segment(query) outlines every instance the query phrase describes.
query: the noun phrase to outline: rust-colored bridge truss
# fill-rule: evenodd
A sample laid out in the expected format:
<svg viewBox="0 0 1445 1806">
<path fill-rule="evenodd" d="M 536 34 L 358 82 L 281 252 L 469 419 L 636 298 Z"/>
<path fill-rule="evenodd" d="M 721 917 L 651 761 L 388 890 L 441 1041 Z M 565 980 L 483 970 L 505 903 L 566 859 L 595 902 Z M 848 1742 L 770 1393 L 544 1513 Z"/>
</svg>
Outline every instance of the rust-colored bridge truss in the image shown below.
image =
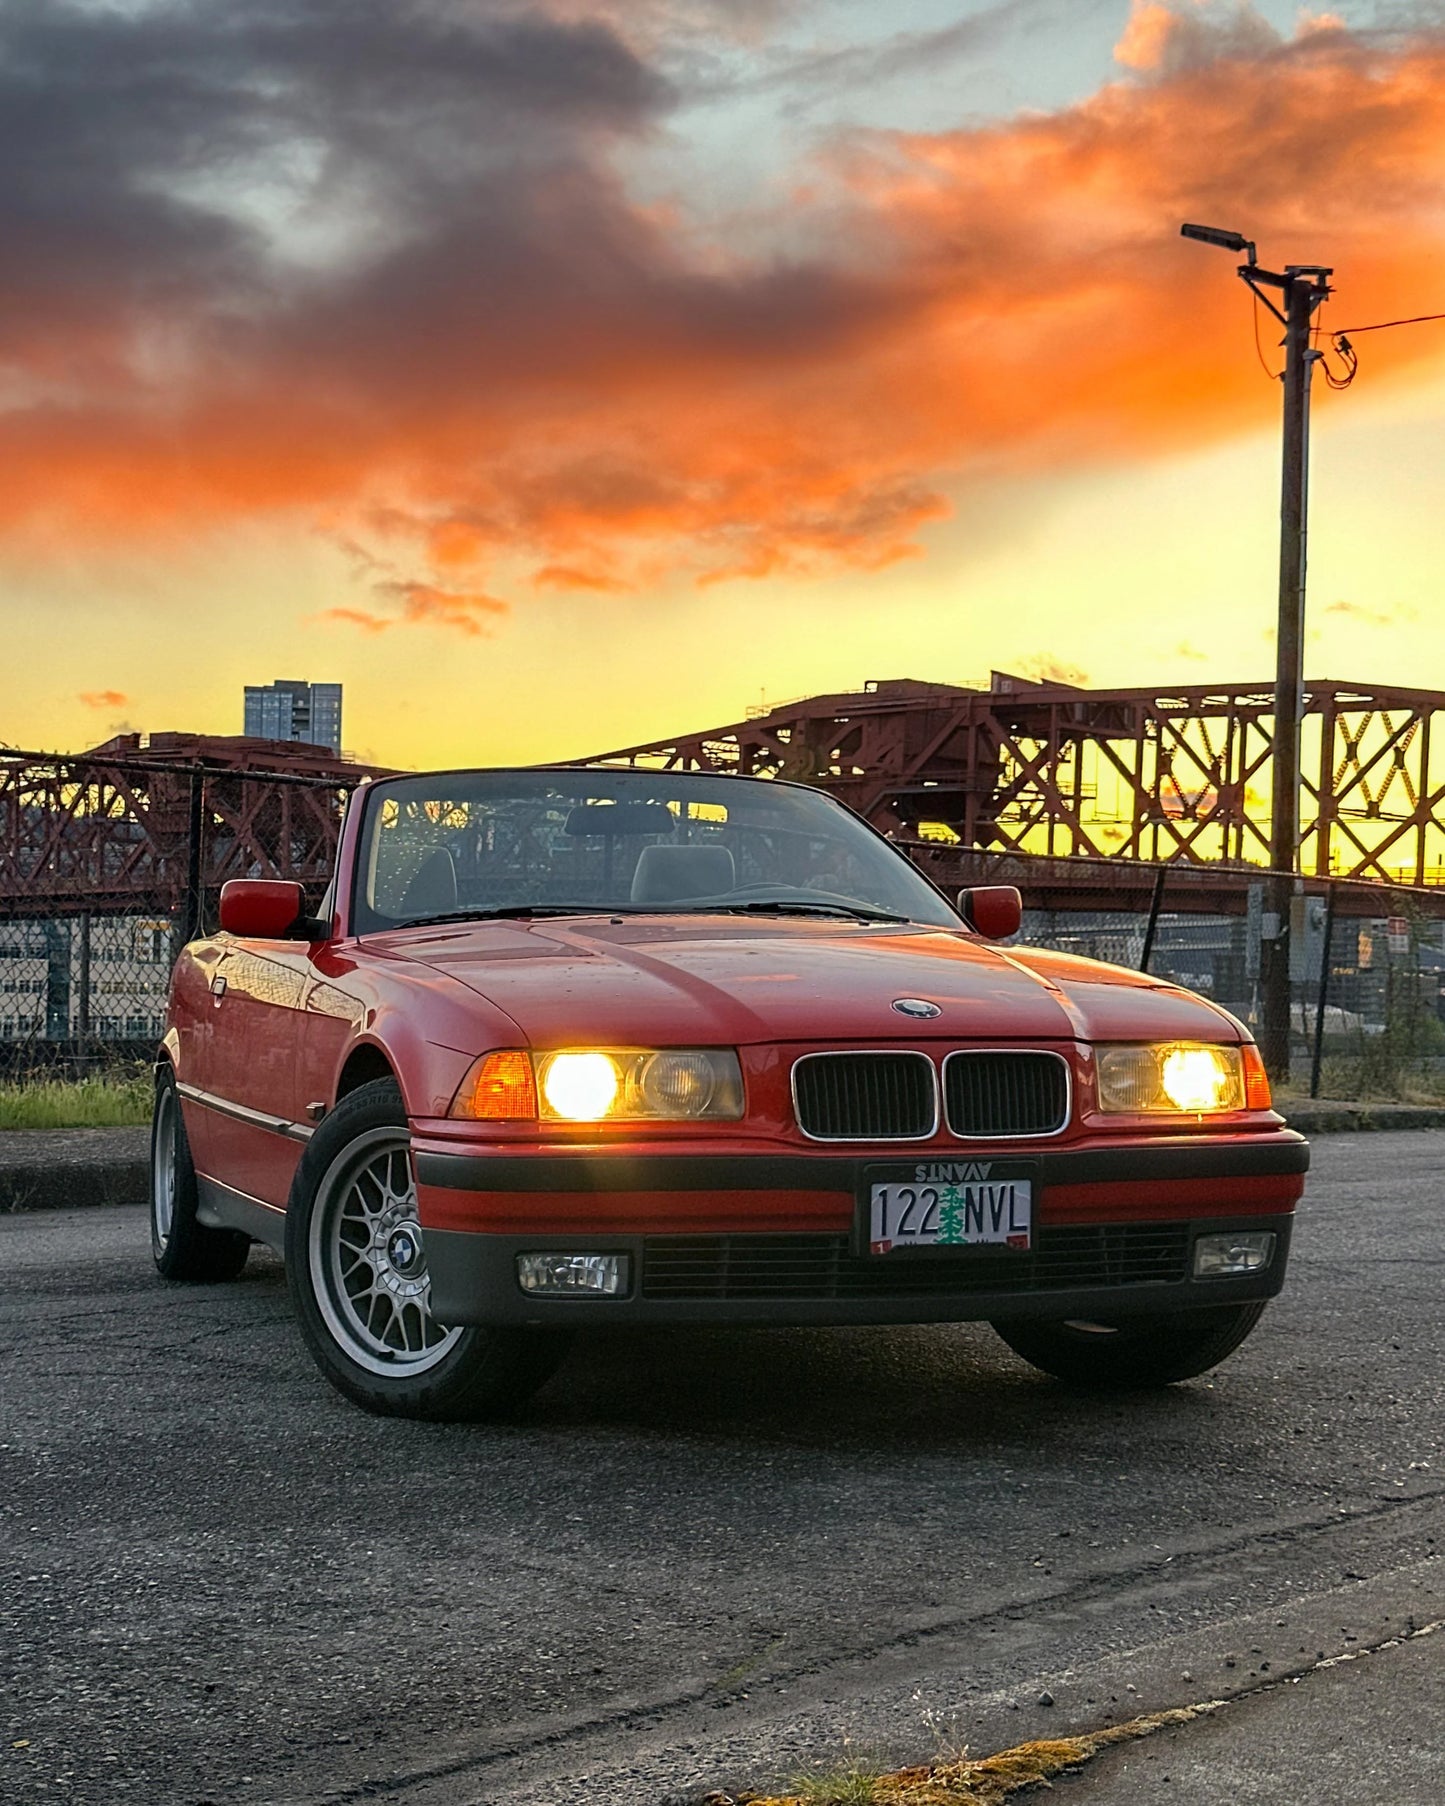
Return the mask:
<svg viewBox="0 0 1445 1806">
<path fill-rule="evenodd" d="M 898 838 L 935 837 L 978 849 L 1052 856 L 1245 865 L 1268 862 L 1273 690 L 1268 683 L 1127 689 L 1086 689 L 995 673 L 987 690 L 904 680 L 869 684 L 863 691 L 812 697 L 733 724 L 592 756 L 609 762 L 778 776 L 819 784 Z M 1301 871 L 1414 886 L 1445 880 L 1445 692 L 1320 680 L 1304 686 Z"/>
<path fill-rule="evenodd" d="M 143 747 L 137 736 L 125 736 L 85 755 L 59 756 L 0 750 L 0 913 L 9 919 L 47 917 L 80 909 L 102 914 L 141 910 L 182 919 L 231 877 L 284 876 L 321 889 L 330 877 L 342 799 L 367 771 L 316 748 L 236 737 L 156 734 Z"/>
<path fill-rule="evenodd" d="M 900 681 L 794 702 L 729 726 L 593 755 L 608 762 L 789 777 L 825 786 L 897 839 L 930 842 L 915 855 L 953 870 L 966 857 L 1044 856 L 1055 892 L 1098 898 L 1100 869 L 1085 883 L 1085 860 L 1106 860 L 1121 887 L 1127 867 L 1160 862 L 1220 879 L 1267 860 L 1273 698 L 1268 684 L 1117 690 L 1082 689 L 995 673 L 989 689 Z M 40 918 L 73 911 L 169 913 L 179 925 L 230 876 L 287 875 L 319 891 L 329 877 L 343 797 L 369 769 L 293 743 L 167 734 L 121 738 L 82 756 L 0 751 L 0 917 Z M 1301 872 L 1396 886 L 1445 882 L 1445 692 L 1316 680 L 1305 685 Z"/>
</svg>

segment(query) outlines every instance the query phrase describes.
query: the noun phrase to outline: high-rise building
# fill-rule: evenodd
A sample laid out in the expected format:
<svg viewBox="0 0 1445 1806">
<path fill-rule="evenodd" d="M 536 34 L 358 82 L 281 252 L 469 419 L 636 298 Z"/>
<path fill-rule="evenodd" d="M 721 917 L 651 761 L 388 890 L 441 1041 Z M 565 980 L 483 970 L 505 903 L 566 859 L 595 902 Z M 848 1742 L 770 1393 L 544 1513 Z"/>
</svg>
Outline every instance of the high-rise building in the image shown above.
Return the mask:
<svg viewBox="0 0 1445 1806">
<path fill-rule="evenodd" d="M 297 741 L 328 748 L 335 755 L 341 752 L 342 685 L 338 683 L 310 683 L 298 680 L 277 680 L 267 686 L 244 686 L 244 734 L 250 737 Z"/>
</svg>

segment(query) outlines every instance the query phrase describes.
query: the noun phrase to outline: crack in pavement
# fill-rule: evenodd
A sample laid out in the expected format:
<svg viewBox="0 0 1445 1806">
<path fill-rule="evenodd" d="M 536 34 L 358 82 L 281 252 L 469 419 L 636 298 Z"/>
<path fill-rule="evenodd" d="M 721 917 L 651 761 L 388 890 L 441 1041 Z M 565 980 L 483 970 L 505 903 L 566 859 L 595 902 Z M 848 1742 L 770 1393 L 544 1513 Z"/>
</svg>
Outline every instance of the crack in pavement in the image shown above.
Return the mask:
<svg viewBox="0 0 1445 1806">
<path fill-rule="evenodd" d="M 1166 1579 L 1175 1593 L 1199 1585 L 1206 1569 L 1258 1549 L 1262 1545 L 1297 1546 L 1380 1521 L 1445 1498 L 1445 1487 L 1390 1498 L 1355 1510 L 1336 1509 L 1330 1516 L 1262 1529 L 1247 1529 L 1217 1542 L 1206 1542 L 1125 1567 L 1096 1571 L 1067 1586 L 994 1604 L 983 1610 L 909 1626 L 875 1642 L 838 1651 L 818 1661 L 770 1670 L 769 1679 L 776 1684 L 815 1683 L 836 1672 L 861 1667 L 922 1646 L 941 1644 L 970 1632 L 986 1632 L 1026 1620 L 1035 1625 L 1100 1601 L 1134 1593 L 1142 1607 L 1151 1582 Z M 322 1794 L 291 1796 L 297 1802 L 322 1798 L 331 1806 L 398 1795 L 430 1783 L 482 1774 L 501 1763 L 548 1751 L 576 1738 L 620 1733 L 675 1718 L 720 1696 L 719 1683 L 712 1683 L 621 1705 L 617 1709 L 546 1726 L 495 1745 L 405 1772 L 348 1784 Z"/>
<path fill-rule="evenodd" d="M 1302 1684 L 1315 1674 L 1357 1662 L 1445 1630 L 1444 1618 L 1391 1635 L 1358 1649 L 1315 1660 L 1231 1694 L 1146 1714 L 1092 1731 L 1011 1746 L 987 1757 L 921 1765 L 876 1776 L 876 1785 L 887 1788 L 889 1806 L 941 1806 L 953 1799 L 961 1806 L 996 1806 L 1010 1795 L 1040 1785 L 1047 1786 L 1052 1776 L 1077 1773 L 1098 1755 L 1127 1742 L 1144 1740 L 1161 1730 L 1190 1724 L 1283 1688 Z M 695 1806 L 806 1806 L 808 1795 L 795 1792 L 761 1795 L 748 1788 L 736 1794 L 716 1789 L 695 1797 Z"/>
</svg>

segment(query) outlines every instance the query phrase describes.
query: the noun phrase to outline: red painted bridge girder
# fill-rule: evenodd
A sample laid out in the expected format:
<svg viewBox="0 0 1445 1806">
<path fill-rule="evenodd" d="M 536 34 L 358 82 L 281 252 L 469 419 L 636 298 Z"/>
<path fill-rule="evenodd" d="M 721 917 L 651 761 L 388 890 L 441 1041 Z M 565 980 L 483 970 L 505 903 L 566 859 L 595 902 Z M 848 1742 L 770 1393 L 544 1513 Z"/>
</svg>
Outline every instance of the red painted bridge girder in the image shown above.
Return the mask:
<svg viewBox="0 0 1445 1806">
<path fill-rule="evenodd" d="M 325 749 L 237 737 L 156 734 L 145 744 L 128 735 L 84 755 L 52 755 L 0 750 L 0 913 L 12 919 L 76 911 L 178 913 L 189 893 L 193 875 L 210 895 L 230 877 L 285 876 L 319 889 L 329 880 L 343 798 L 370 769 L 331 756 Z M 198 858 L 192 858 L 192 824 L 200 826 Z"/>
<path fill-rule="evenodd" d="M 582 760 L 786 777 L 828 788 L 883 830 L 902 838 L 937 834 L 971 848 L 1072 857 L 1246 865 L 1268 860 L 1273 690 L 1269 682 L 1092 690 L 995 673 L 988 689 L 903 680 L 792 702 L 741 722 L 598 754 Z M 1445 879 L 1445 692 L 1314 679 L 1304 686 L 1301 871 L 1416 886 Z"/>
</svg>

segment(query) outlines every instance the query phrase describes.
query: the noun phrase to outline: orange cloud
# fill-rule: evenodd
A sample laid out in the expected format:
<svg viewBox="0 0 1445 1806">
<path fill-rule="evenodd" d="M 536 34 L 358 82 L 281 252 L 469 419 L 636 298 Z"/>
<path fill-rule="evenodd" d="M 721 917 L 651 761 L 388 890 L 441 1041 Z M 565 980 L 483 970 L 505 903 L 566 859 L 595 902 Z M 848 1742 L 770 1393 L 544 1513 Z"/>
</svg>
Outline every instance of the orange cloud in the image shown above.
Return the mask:
<svg viewBox="0 0 1445 1806">
<path fill-rule="evenodd" d="M 77 699 L 88 708 L 99 710 L 112 710 L 128 706 L 131 699 L 127 694 L 114 690 L 103 690 L 79 692 Z"/>
<path fill-rule="evenodd" d="M 537 569 L 532 578 L 533 587 L 566 591 L 621 592 L 630 587 L 618 578 L 604 571 L 559 564 L 550 564 Z"/>
<path fill-rule="evenodd" d="M 829 146 L 771 229 L 792 254 L 746 255 L 629 198 L 611 159 L 613 116 L 530 164 L 437 177 L 394 244 L 288 287 L 249 264 L 245 320 L 231 288 L 119 282 L 59 313 L 16 301 L 12 359 L 36 398 L 0 415 L 0 534 L 174 535 L 238 516 L 285 513 L 362 544 L 376 606 L 330 608 L 322 618 L 372 633 L 412 624 L 480 636 L 507 613 L 507 585 L 609 592 L 683 573 L 702 583 L 844 568 L 877 569 L 911 555 L 971 477 L 1144 459 L 1274 423 L 1279 399 L 1254 362 L 1248 299 L 1224 256 L 1177 238 L 1183 219 L 1244 229 L 1267 260 L 1334 263 L 1346 324 L 1419 310 L 1421 274 L 1445 258 L 1438 171 L 1445 166 L 1445 31 L 1385 40 L 1315 17 L 1286 40 L 1246 5 L 1136 4 L 1118 51 L 1127 74 L 1073 107 L 948 133 L 859 133 Z M 1391 381 L 1445 352 L 1445 330 L 1422 328 L 1363 340 L 1361 384 Z M 607 106 L 650 120 L 664 86 L 614 47 Z M 132 323 L 152 362 L 128 349 L 110 296 L 164 292 L 171 315 Z M 158 225 L 156 258 L 177 257 Z M 591 25 L 586 56 L 609 40 Z M 580 55 L 567 79 L 593 79 Z"/>
<path fill-rule="evenodd" d="M 399 605 L 399 613 L 384 615 L 358 608 L 342 606 L 322 611 L 318 619 L 358 627 L 369 633 L 379 633 L 404 623 L 448 627 L 472 637 L 486 636 L 485 619 L 507 614 L 511 607 L 506 601 L 484 594 L 448 590 L 419 581 L 398 579 L 378 581 L 372 586 L 378 595 Z"/>
<path fill-rule="evenodd" d="M 1353 618 L 1372 626 L 1383 627 L 1394 625 L 1401 620 L 1415 620 L 1417 611 L 1407 606 L 1397 606 L 1389 609 L 1372 607 L 1341 598 L 1325 606 L 1324 613 Z"/>
<path fill-rule="evenodd" d="M 359 608 L 344 606 L 337 606 L 322 611 L 314 618 L 319 621 L 354 626 L 368 633 L 380 633 L 397 624 L 396 618 L 381 616 Z"/>
<path fill-rule="evenodd" d="M 1156 0 L 1133 0 L 1130 15 L 1114 53 L 1119 65 L 1144 74 L 1177 74 L 1224 57 L 1269 57 L 1280 39 L 1269 23 L 1247 5 L 1204 7 L 1199 2 L 1167 5 Z"/>
</svg>

